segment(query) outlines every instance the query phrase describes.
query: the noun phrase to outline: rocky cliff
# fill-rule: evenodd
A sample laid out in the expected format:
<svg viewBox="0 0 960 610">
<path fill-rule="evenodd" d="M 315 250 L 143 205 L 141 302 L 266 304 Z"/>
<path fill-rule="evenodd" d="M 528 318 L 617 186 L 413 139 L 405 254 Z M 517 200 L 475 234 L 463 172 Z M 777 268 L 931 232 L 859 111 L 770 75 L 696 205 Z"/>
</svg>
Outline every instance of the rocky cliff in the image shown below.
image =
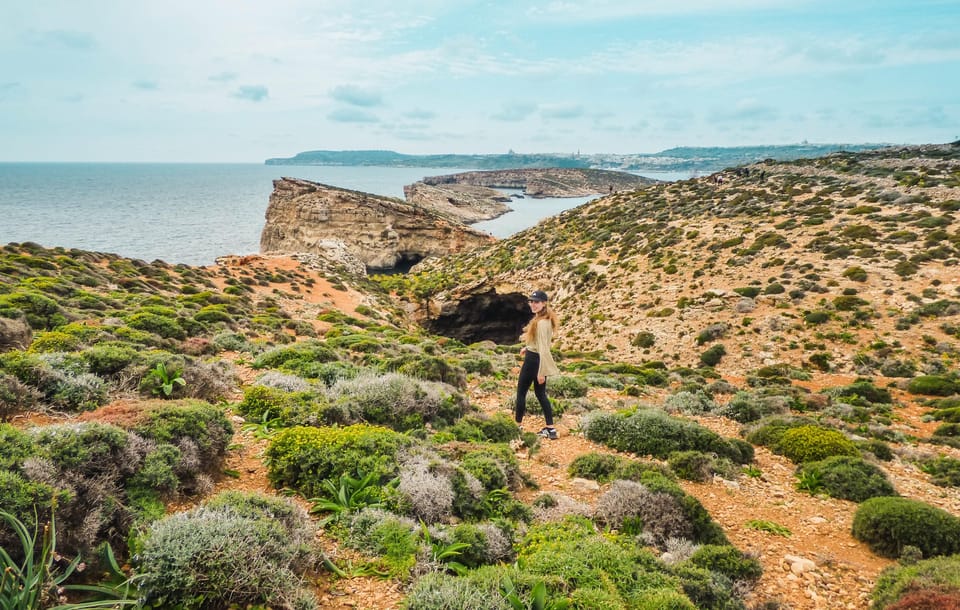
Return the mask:
<svg viewBox="0 0 960 610">
<path fill-rule="evenodd" d="M 360 259 L 369 270 L 405 269 L 426 257 L 457 253 L 495 240 L 492 236 L 469 228 L 430 209 L 396 199 L 343 189 L 299 179 L 283 178 L 275 181 L 266 215 L 266 223 L 261 235 L 261 253 L 283 253 L 320 252 L 330 240 L 341 240 L 350 252 Z"/>
<path fill-rule="evenodd" d="M 655 180 L 623 172 L 589 169 L 567 168 L 551 168 L 547 169 L 520 169 L 466 172 L 441 176 L 426 177 L 422 182 L 430 186 L 465 184 L 494 188 L 504 188 L 523 189 L 527 196 L 536 197 L 578 197 L 632 190 L 655 183 Z"/>
<path fill-rule="evenodd" d="M 422 181 L 404 187 L 404 194 L 407 201 L 412 204 L 428 207 L 443 215 L 455 218 L 467 224 L 495 218 L 513 210 L 506 204 L 511 198 L 498 191 L 489 187 L 458 183 L 431 185 Z"/>
</svg>

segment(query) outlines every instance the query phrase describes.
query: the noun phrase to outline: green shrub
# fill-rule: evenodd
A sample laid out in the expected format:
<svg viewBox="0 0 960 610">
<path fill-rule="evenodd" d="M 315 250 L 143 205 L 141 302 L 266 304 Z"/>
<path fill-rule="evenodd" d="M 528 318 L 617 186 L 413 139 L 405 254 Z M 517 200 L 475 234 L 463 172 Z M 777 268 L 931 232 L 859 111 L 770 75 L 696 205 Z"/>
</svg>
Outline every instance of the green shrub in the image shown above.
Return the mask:
<svg viewBox="0 0 960 610">
<path fill-rule="evenodd" d="M 891 461 L 894 456 L 890 445 L 883 441 L 878 439 L 870 439 L 862 441 L 856 441 L 855 443 L 858 449 L 862 452 L 868 452 L 873 454 L 878 460 L 885 461 Z"/>
<path fill-rule="evenodd" d="M 678 591 L 667 588 L 661 589 L 645 590 L 640 592 L 632 598 L 630 607 L 635 610 L 697 610 L 697 608 L 688 598 Z"/>
<path fill-rule="evenodd" d="M 789 409 L 789 405 L 776 397 L 762 396 L 752 392 L 744 391 L 738 391 L 720 410 L 720 414 L 741 423 L 747 423 L 759 420 L 772 414 L 785 412 Z"/>
<path fill-rule="evenodd" d="M 472 441 L 505 443 L 520 437 L 520 428 L 511 417 L 504 413 L 497 413 L 491 417 L 483 415 L 473 415 L 462 418 L 452 427 L 451 431 L 457 440 L 464 441 Z"/>
<path fill-rule="evenodd" d="M 135 431 L 146 438 L 161 442 L 179 446 L 187 442 L 196 449 L 198 461 L 197 471 L 216 472 L 221 464 L 234 430 L 222 407 L 195 400 L 166 402 L 153 406 L 148 410 L 146 420 L 135 427 Z"/>
<path fill-rule="evenodd" d="M 889 608 L 912 593 L 931 590 L 942 594 L 948 592 L 960 592 L 960 556 L 938 557 L 923 560 L 911 565 L 897 565 L 891 566 L 880 573 L 872 593 L 873 607 L 878 610 Z M 908 610 L 912 608 L 946 609 L 957 606 L 937 605 L 895 606 L 900 610 Z M 955 599 L 947 601 L 960 601 Z"/>
<path fill-rule="evenodd" d="M 692 564 L 721 574 L 733 581 L 755 581 L 762 575 L 762 568 L 759 560 L 747 556 L 735 547 L 727 545 L 703 545 L 694 552 L 689 559 Z"/>
<path fill-rule="evenodd" d="M 671 417 L 660 411 L 649 409 L 640 409 L 632 413 L 598 413 L 580 422 L 588 439 L 605 444 L 618 450 L 664 458 L 674 451 L 685 450 L 696 450 L 715 453 L 721 457 L 726 457 L 738 463 L 746 463 L 752 460 L 752 450 L 724 438 L 696 423 Z"/>
<path fill-rule="evenodd" d="M 897 497 L 878 497 L 866 500 L 859 507 L 854 517 L 852 531 L 854 538 L 868 544 L 874 552 L 882 556 L 895 558 L 900 555 L 905 546 L 918 547 L 926 558 L 942 555 L 948 555 L 960 552 L 960 519 L 943 510 L 916 500 Z"/>
<path fill-rule="evenodd" d="M 715 344 L 700 354 L 700 362 L 702 365 L 711 367 L 716 366 L 727 352 L 723 344 Z"/>
<path fill-rule="evenodd" d="M 26 385 L 14 376 L 0 372 L 0 421 L 4 421 L 14 414 L 32 407 L 44 396 L 35 389 Z"/>
<path fill-rule="evenodd" d="M 268 477 L 273 484 L 298 490 L 308 497 L 320 495 L 323 491 L 322 482 L 327 479 L 335 479 L 344 473 L 356 477 L 372 473 L 384 480 L 396 470 L 396 457 L 398 451 L 413 444 L 410 438 L 386 428 L 359 424 L 341 428 L 325 428 L 297 427 L 281 430 L 273 439 L 265 454 L 268 464 Z"/>
<path fill-rule="evenodd" d="M 855 295 L 844 295 L 833 298 L 833 304 L 834 308 L 839 311 L 852 311 L 869 304 L 869 302 Z"/>
<path fill-rule="evenodd" d="M 466 402 L 462 394 L 449 392 L 450 388 L 397 373 L 388 373 L 383 375 L 367 374 L 351 379 L 340 380 L 329 389 L 328 394 L 334 402 L 347 409 L 353 421 L 362 421 L 372 424 L 388 426 L 401 431 L 421 427 L 428 422 L 450 424 L 462 415 L 466 407 Z"/>
<path fill-rule="evenodd" d="M 908 384 L 907 391 L 913 394 L 940 396 L 950 396 L 960 392 L 960 384 L 954 379 L 938 375 L 921 375 L 910 380 Z"/>
<path fill-rule="evenodd" d="M 167 339 L 184 339 L 187 335 L 176 316 L 161 315 L 147 311 L 142 311 L 128 316 L 125 321 L 128 326 L 135 329 L 153 333 Z"/>
<path fill-rule="evenodd" d="M 931 476 L 931 480 L 934 484 L 945 487 L 960 487 L 960 460 L 947 456 L 938 456 L 937 458 L 925 461 L 920 465 L 921 470 Z"/>
<path fill-rule="evenodd" d="M 52 352 L 69 352 L 77 350 L 81 343 L 78 337 L 58 330 L 51 330 L 42 332 L 35 334 L 33 342 L 30 344 L 29 351 L 33 353 Z"/>
<path fill-rule="evenodd" d="M 302 588 L 299 572 L 305 565 L 301 546 L 303 534 L 289 529 L 289 522 L 277 518 L 268 502 L 257 503 L 251 501 L 234 508 L 231 502 L 201 507 L 173 515 L 153 524 L 145 537 L 138 561 L 139 590 L 142 601 L 153 607 L 200 609 L 236 605 L 260 604 L 293 609 L 317 608 L 313 594 Z"/>
<path fill-rule="evenodd" d="M 669 468 L 655 462 L 645 462 L 611 454 L 591 452 L 578 455 L 571 463 L 568 469 L 569 476 L 589 479 L 604 483 L 618 479 L 639 481 L 646 472 L 656 472 L 668 478 L 675 477 Z"/>
<path fill-rule="evenodd" d="M 641 331 L 632 339 L 631 344 L 636 347 L 645 348 L 650 348 L 656 343 L 656 337 L 651 331 Z"/>
<path fill-rule="evenodd" d="M 859 457 L 844 455 L 837 455 L 818 461 L 804 463 L 798 469 L 798 476 L 805 474 L 816 478 L 822 489 L 835 498 L 860 502 L 872 497 L 898 495 L 882 470 Z"/>
<path fill-rule="evenodd" d="M 589 388 L 588 384 L 582 378 L 566 375 L 559 375 L 561 376 L 551 377 L 548 382 L 549 386 L 549 390 L 552 395 L 563 398 L 577 398 L 586 396 Z"/>
<path fill-rule="evenodd" d="M 723 465 L 717 457 L 698 451 L 680 451 L 669 454 L 668 463 L 672 471 L 681 479 L 700 482 L 710 481 L 715 473 L 722 474 L 727 473 L 732 469 Z"/>
<path fill-rule="evenodd" d="M 820 460 L 833 456 L 847 455 L 856 457 L 859 453 L 854 443 L 839 431 L 826 429 L 816 426 L 809 425 L 790 429 L 785 431 L 773 449 L 796 463 L 801 463 Z"/>
<path fill-rule="evenodd" d="M 778 415 L 772 415 L 758 420 L 745 430 L 745 437 L 747 441 L 753 444 L 765 446 L 772 448 L 776 447 L 783 435 L 791 429 L 814 424 L 815 422 L 809 418 L 800 416 Z"/>
<path fill-rule="evenodd" d="M 857 266 L 853 266 L 848 268 L 841 274 L 845 277 L 858 282 L 865 282 L 868 276 L 866 271 L 861 267 Z"/>
<path fill-rule="evenodd" d="M 136 363 L 141 359 L 137 350 L 127 344 L 108 342 L 86 348 L 80 355 L 92 373 L 103 376 L 114 375 L 130 365 Z"/>
<path fill-rule="evenodd" d="M 319 341 L 310 340 L 293 344 L 293 345 L 274 348 L 262 354 L 255 359 L 251 366 L 256 369 L 273 368 L 284 370 L 298 375 L 305 378 L 317 378 L 317 372 L 320 366 L 324 363 L 336 361 L 338 358 L 335 352 Z"/>
</svg>

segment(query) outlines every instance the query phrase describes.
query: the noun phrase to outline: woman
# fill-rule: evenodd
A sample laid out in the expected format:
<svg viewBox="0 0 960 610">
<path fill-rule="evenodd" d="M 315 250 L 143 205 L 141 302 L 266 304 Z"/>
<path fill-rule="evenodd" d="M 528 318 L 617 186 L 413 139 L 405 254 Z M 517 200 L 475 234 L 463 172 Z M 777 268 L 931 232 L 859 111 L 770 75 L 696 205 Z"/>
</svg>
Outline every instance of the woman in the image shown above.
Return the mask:
<svg viewBox="0 0 960 610">
<path fill-rule="evenodd" d="M 546 293 L 540 290 L 535 290 L 528 299 L 528 304 L 534 315 L 521 337 L 521 341 L 525 343 L 519 353 L 524 359 L 519 375 L 515 411 L 515 420 L 520 425 L 526 411 L 526 395 L 532 383 L 534 389 L 534 393 L 543 411 L 546 425 L 538 434 L 549 439 L 557 439 L 557 433 L 553 425 L 552 407 L 546 393 L 546 382 L 548 377 L 558 375 L 559 371 L 550 353 L 550 345 L 554 331 L 558 324 L 557 315 L 547 303 L 548 299 Z"/>
</svg>

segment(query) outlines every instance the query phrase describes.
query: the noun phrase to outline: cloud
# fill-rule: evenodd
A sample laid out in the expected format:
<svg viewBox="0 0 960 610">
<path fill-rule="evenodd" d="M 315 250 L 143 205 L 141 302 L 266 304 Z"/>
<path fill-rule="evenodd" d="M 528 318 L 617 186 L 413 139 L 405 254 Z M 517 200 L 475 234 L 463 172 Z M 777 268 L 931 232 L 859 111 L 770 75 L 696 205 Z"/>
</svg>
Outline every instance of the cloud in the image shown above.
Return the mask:
<svg viewBox="0 0 960 610">
<path fill-rule="evenodd" d="M 544 118 L 561 119 L 573 119 L 581 117 L 584 113 L 584 109 L 582 105 L 567 104 L 567 105 L 560 104 L 558 105 L 546 105 L 542 107 L 540 113 Z"/>
<path fill-rule="evenodd" d="M 403 116 L 410 119 L 419 120 L 427 120 L 432 119 L 436 117 L 436 113 L 423 109 L 417 108 L 407 112 L 403 114 Z"/>
<path fill-rule="evenodd" d="M 514 122 L 522 121 L 527 118 L 535 112 L 538 107 L 534 104 L 523 102 L 509 102 L 503 104 L 500 111 L 492 115 L 491 118 L 501 121 Z"/>
<path fill-rule="evenodd" d="M 155 81 L 143 80 L 139 80 L 132 83 L 132 86 L 137 89 L 147 91 L 151 91 L 159 89 L 159 85 Z"/>
<path fill-rule="evenodd" d="M 378 106 L 382 104 L 382 98 L 379 92 L 352 85 L 342 85 L 331 90 L 330 95 L 333 99 L 353 106 L 368 107 Z"/>
<path fill-rule="evenodd" d="M 209 81 L 218 82 L 230 82 L 235 80 L 238 78 L 238 74 L 234 72 L 225 71 L 217 74 L 211 75 L 208 78 Z"/>
<path fill-rule="evenodd" d="M 711 119 L 721 121 L 766 121 L 775 120 L 780 117 L 780 112 L 776 107 L 763 104 L 754 99 L 741 99 L 731 107 L 715 108 L 711 114 Z"/>
<path fill-rule="evenodd" d="M 268 97 L 268 88 L 262 85 L 241 85 L 232 95 L 233 98 L 255 102 L 260 102 L 266 100 Z"/>
<path fill-rule="evenodd" d="M 351 108 L 343 108 L 332 111 L 326 117 L 332 121 L 348 123 L 376 123 L 380 120 L 371 113 Z"/>
<path fill-rule="evenodd" d="M 48 30 L 50 31 L 31 32 L 26 35 L 28 42 L 34 45 L 43 47 L 58 46 L 67 48 L 73 50 L 94 50 L 97 46 L 96 39 L 90 34 L 86 32 L 71 30 Z"/>
</svg>

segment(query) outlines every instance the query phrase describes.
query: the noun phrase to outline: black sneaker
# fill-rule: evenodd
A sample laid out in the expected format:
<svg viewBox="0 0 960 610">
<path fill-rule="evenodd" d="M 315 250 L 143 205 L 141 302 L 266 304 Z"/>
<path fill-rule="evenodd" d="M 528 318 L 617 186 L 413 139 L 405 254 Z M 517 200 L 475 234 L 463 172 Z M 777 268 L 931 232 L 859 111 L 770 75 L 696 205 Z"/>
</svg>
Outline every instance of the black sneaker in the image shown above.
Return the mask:
<svg viewBox="0 0 960 610">
<path fill-rule="evenodd" d="M 538 436 L 552 440 L 556 440 L 558 437 L 557 432 L 555 428 L 549 427 L 545 427 L 538 432 Z"/>
</svg>

